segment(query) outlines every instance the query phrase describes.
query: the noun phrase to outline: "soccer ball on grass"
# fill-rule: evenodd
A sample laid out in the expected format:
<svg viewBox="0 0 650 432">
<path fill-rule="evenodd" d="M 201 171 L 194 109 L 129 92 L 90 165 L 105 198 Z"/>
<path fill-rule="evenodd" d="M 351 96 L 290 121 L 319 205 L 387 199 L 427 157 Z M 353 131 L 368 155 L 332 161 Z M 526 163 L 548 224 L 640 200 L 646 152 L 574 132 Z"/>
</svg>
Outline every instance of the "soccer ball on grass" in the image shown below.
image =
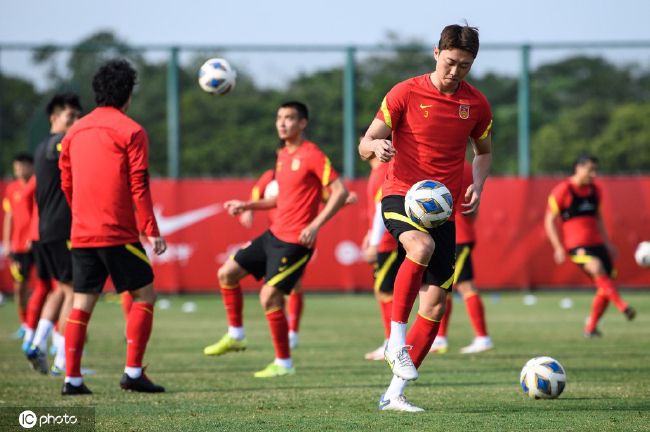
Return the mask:
<svg viewBox="0 0 650 432">
<path fill-rule="evenodd" d="M 566 374 L 564 369 L 558 361 L 547 356 L 533 358 L 527 362 L 521 371 L 520 376 L 520 384 L 523 392 L 531 398 L 538 399 L 552 399 L 557 397 L 563 392 L 566 382 Z"/>
</svg>

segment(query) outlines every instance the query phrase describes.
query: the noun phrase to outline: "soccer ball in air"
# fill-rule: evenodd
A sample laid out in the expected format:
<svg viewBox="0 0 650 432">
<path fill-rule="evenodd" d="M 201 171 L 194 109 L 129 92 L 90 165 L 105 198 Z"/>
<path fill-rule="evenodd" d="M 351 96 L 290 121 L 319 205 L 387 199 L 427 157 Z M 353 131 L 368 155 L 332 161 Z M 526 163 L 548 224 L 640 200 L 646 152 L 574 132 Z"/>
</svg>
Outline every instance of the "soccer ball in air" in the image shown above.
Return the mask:
<svg viewBox="0 0 650 432">
<path fill-rule="evenodd" d="M 434 228 L 441 225 L 448 220 L 452 213 L 453 206 L 452 197 L 450 192 L 445 185 L 434 180 L 423 180 L 413 185 L 406 194 L 405 201 L 405 211 L 407 215 L 412 221 L 425 228 Z"/>
<path fill-rule="evenodd" d="M 642 267 L 650 267 L 650 241 L 644 241 L 639 243 L 635 252 L 635 260 L 638 265 Z"/>
<path fill-rule="evenodd" d="M 237 75 L 235 69 L 234 71 L 227 60 L 219 58 L 211 58 L 202 65 L 199 71 L 198 83 L 203 90 L 212 94 L 222 95 L 227 93 L 232 90 L 235 86 Z"/>
<path fill-rule="evenodd" d="M 520 384 L 523 392 L 531 398 L 538 399 L 552 399 L 557 397 L 563 392 L 566 382 L 566 376 L 565 371 L 561 364 L 556 360 L 547 356 L 536 357 L 528 361 L 523 368 L 520 374 Z"/>
</svg>

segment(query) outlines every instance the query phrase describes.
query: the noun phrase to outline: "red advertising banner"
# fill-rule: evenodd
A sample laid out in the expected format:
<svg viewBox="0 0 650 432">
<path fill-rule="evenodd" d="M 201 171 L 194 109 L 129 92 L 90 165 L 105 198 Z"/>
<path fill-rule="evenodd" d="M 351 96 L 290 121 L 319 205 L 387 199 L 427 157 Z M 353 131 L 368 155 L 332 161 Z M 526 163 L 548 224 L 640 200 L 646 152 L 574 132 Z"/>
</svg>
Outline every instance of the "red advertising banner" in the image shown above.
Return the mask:
<svg viewBox="0 0 650 432">
<path fill-rule="evenodd" d="M 154 265 L 157 290 L 165 292 L 217 291 L 217 268 L 244 243 L 262 233 L 269 223 L 265 212 L 256 213 L 253 228 L 246 229 L 224 211 L 223 204 L 228 199 L 249 197 L 253 181 L 216 179 L 175 181 L 160 179 L 152 182 L 156 213 L 162 235 L 167 239 L 169 250 L 162 256 L 150 256 Z M 486 186 L 477 223 L 478 238 L 474 258 L 476 281 L 480 287 L 493 289 L 512 288 L 590 286 L 589 280 L 571 262 L 558 266 L 553 262 L 552 251 L 543 230 L 543 219 L 548 193 L 561 178 L 491 178 Z M 372 285 L 372 268 L 360 259 L 360 244 L 367 228 L 365 202 L 365 180 L 355 180 L 346 184 L 360 196 L 359 202 L 343 209 L 319 233 L 316 250 L 301 284 L 306 290 L 370 290 Z M 650 177 L 600 177 L 599 181 L 604 191 L 602 210 L 608 232 L 618 250 L 617 265 L 620 287 L 650 288 L 650 269 L 639 268 L 632 257 L 639 241 L 650 240 Z M 7 259 L 0 258 L 0 291 L 12 291 Z M 261 284 L 250 277 L 243 282 L 245 289 L 254 290 Z M 4 190 L 6 183 L 0 183 L 0 190 Z"/>
</svg>

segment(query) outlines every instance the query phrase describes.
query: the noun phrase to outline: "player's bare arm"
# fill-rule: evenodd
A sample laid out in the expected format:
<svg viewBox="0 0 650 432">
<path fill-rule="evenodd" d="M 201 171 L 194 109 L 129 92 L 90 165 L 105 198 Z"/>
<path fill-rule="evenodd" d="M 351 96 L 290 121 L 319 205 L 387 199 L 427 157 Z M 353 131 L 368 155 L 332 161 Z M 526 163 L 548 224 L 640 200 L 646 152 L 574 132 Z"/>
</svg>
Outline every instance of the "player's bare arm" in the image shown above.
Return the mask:
<svg viewBox="0 0 650 432">
<path fill-rule="evenodd" d="M 299 239 L 302 244 L 307 247 L 312 247 L 319 229 L 344 206 L 349 194 L 346 188 L 341 180 L 337 177 L 329 186 L 331 193 L 330 197 L 324 207 L 312 222 L 308 226 L 304 228 L 300 235 Z"/>
<path fill-rule="evenodd" d="M 276 207 L 276 197 L 271 198 L 266 198 L 254 201 L 231 200 L 226 202 L 224 206 L 228 212 L 231 216 L 235 216 L 240 214 L 248 210 L 254 211 L 263 210 L 268 210 Z"/>
<path fill-rule="evenodd" d="M 556 222 L 558 218 L 558 214 L 556 214 L 549 209 L 546 211 L 544 223 L 545 230 L 554 251 L 554 259 L 557 264 L 560 264 L 564 262 L 566 258 L 566 254 L 561 242 L 558 228 Z"/>
<path fill-rule="evenodd" d="M 472 215 L 477 213 L 479 207 L 481 195 L 485 181 L 490 171 L 492 160 L 491 150 L 492 146 L 491 133 L 485 139 L 476 141 L 472 140 L 472 144 L 475 156 L 474 157 L 472 167 L 474 183 L 469 186 L 465 193 L 465 203 L 461 203 L 461 206 L 466 209 L 462 213 L 466 215 Z"/>
<path fill-rule="evenodd" d="M 388 162 L 395 156 L 396 152 L 391 141 L 387 139 L 391 134 L 391 129 L 382 121 L 378 119 L 374 119 L 367 131 L 365 135 L 361 140 L 358 149 L 360 156 L 365 160 L 369 160 L 376 157 L 382 162 Z"/>
</svg>

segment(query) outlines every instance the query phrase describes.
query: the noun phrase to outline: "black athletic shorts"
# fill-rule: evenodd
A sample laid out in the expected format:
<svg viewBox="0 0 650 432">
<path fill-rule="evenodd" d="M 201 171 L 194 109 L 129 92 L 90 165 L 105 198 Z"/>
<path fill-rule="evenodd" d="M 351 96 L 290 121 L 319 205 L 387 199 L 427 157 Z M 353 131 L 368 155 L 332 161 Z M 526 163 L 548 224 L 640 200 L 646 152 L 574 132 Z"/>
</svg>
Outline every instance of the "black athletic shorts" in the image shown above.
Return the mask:
<svg viewBox="0 0 650 432">
<path fill-rule="evenodd" d="M 72 255 L 74 274 L 73 284 L 74 292 L 92 294 L 100 294 L 109 275 L 117 292 L 131 291 L 139 289 L 153 282 L 154 276 L 151 264 L 141 244 L 137 241 L 136 243 L 94 248 L 72 248 Z"/>
<path fill-rule="evenodd" d="M 34 264 L 34 257 L 31 251 L 27 251 L 29 252 L 13 253 L 10 254 L 10 271 L 13 278 L 15 282 L 21 283 L 27 281 L 29 277 L 32 267 Z"/>
<path fill-rule="evenodd" d="M 597 245 L 595 246 L 577 247 L 569 250 L 569 253 L 571 260 L 582 268 L 587 263 L 595 257 L 600 260 L 606 273 L 611 277 L 616 277 L 616 272 L 608 250 L 605 245 Z"/>
<path fill-rule="evenodd" d="M 456 244 L 456 259 L 454 279 L 454 284 L 473 280 L 474 278 L 472 258 L 472 253 L 474 246 L 474 242 L 470 243 Z"/>
<path fill-rule="evenodd" d="M 46 268 L 49 274 L 55 279 L 60 282 L 66 283 L 70 283 L 73 278 L 71 253 L 69 246 L 69 240 L 62 240 L 42 243 L 40 243 Z"/>
<path fill-rule="evenodd" d="M 266 285 L 273 286 L 285 294 L 289 294 L 300 279 L 312 254 L 312 250 L 304 246 L 279 240 L 268 230 L 240 249 L 233 258 L 239 265 L 258 280 L 263 277 Z"/>
<path fill-rule="evenodd" d="M 404 258 L 403 248 L 399 254 L 397 249 L 390 252 L 378 252 L 374 270 L 374 291 L 389 294 L 393 293 L 395 278 L 398 270 Z"/>
<path fill-rule="evenodd" d="M 46 262 L 45 253 L 43 250 L 42 244 L 38 241 L 32 241 L 32 251 L 36 272 L 37 277 L 42 280 L 50 280 L 52 277 L 48 269 Z"/>
<path fill-rule="evenodd" d="M 399 235 L 408 231 L 418 230 L 429 234 L 435 242 L 435 249 L 427 268 L 423 276 L 423 284 L 435 285 L 447 290 L 451 290 L 454 276 L 455 260 L 455 223 L 449 220 L 437 228 L 426 229 L 413 222 L 406 214 L 404 206 L 405 196 L 391 195 L 382 199 L 382 216 L 387 229 L 399 243 Z"/>
</svg>

